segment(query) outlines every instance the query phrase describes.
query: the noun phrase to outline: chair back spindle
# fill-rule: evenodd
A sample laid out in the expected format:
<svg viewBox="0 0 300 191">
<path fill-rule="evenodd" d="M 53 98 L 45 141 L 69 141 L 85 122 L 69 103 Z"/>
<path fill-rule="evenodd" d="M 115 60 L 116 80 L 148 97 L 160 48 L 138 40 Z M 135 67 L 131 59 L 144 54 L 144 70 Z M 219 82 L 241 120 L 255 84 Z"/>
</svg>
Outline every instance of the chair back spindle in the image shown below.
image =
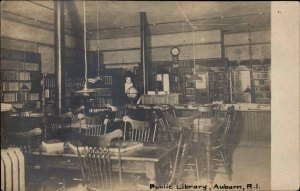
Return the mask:
<svg viewBox="0 0 300 191">
<path fill-rule="evenodd" d="M 151 127 L 151 123 L 148 121 L 143 121 L 131 119 L 129 116 L 125 116 L 123 117 L 124 127 L 124 140 L 128 139 L 132 141 L 141 142 L 154 142 L 157 128 L 157 124 L 155 124 L 153 130 Z"/>
<path fill-rule="evenodd" d="M 119 129 L 109 133 L 99 136 L 88 136 L 83 134 L 81 137 L 81 141 L 84 146 L 82 153 L 79 150 L 77 146 L 78 155 L 81 167 L 81 170 L 83 178 L 88 190 L 113 190 L 112 171 L 112 167 L 111 154 L 108 147 L 112 139 L 119 138 L 123 135 L 123 131 Z M 122 183 L 122 170 L 121 165 L 120 148 L 118 153 L 119 159 L 119 179 Z M 120 144 L 119 140 L 118 142 L 119 146 Z M 81 157 L 83 153 L 84 157 Z"/>
</svg>

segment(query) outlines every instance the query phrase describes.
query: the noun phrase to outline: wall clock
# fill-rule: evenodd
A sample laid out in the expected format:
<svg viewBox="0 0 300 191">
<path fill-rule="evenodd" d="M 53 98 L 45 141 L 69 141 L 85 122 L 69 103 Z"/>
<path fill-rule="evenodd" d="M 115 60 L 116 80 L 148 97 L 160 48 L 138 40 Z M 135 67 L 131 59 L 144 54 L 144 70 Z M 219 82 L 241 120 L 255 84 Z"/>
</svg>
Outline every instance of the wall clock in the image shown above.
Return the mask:
<svg viewBox="0 0 300 191">
<path fill-rule="evenodd" d="M 172 50 L 170 51 L 172 56 L 178 56 L 180 53 L 180 49 L 178 47 L 174 47 L 170 49 Z"/>
<path fill-rule="evenodd" d="M 178 47 L 175 47 L 171 48 L 170 52 L 172 56 L 173 67 L 178 67 L 179 62 L 179 58 L 180 50 Z"/>
</svg>

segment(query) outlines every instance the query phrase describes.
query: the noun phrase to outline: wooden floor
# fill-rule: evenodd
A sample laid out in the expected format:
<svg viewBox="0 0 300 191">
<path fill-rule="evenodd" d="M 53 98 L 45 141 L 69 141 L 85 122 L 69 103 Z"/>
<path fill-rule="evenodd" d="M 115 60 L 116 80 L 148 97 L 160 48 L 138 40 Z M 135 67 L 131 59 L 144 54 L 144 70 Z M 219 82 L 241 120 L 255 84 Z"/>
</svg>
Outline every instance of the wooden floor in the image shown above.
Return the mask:
<svg viewBox="0 0 300 191">
<path fill-rule="evenodd" d="M 213 187 L 216 183 L 221 186 L 225 184 L 228 185 L 241 186 L 246 187 L 248 183 L 256 186 L 257 183 L 260 190 L 270 190 L 271 172 L 271 146 L 240 146 L 236 148 L 233 157 L 233 172 L 232 181 L 228 181 L 226 174 L 219 173 L 215 175 L 214 180 Z M 68 175 L 67 171 L 65 174 L 61 174 L 62 177 L 64 177 L 68 191 L 77 191 L 84 190 L 80 182 L 73 179 L 69 177 L 76 177 L 80 178 L 80 172 L 77 173 L 71 172 Z M 52 176 L 56 176 L 59 172 L 53 172 L 46 174 L 40 174 L 37 176 L 31 178 L 30 184 L 27 190 L 32 191 L 41 191 L 41 184 L 42 180 L 51 179 Z M 186 174 L 184 179 L 186 184 L 190 184 L 199 185 L 194 177 L 190 174 Z M 122 190 L 128 190 L 132 191 L 135 190 L 133 186 L 127 185 L 122 186 Z M 206 185 L 204 178 L 203 180 L 199 181 L 201 185 Z M 46 189 L 43 190 L 46 191 Z"/>
<path fill-rule="evenodd" d="M 234 161 L 233 167 L 233 171 L 232 182 L 229 182 L 225 174 L 217 174 L 214 182 L 219 184 L 223 184 L 225 183 L 233 185 L 240 185 L 245 186 L 248 184 L 252 184 L 256 186 L 257 183 L 261 190 L 270 190 L 271 184 L 271 147 L 263 146 L 257 146 L 255 147 L 240 147 L 235 150 L 233 161 Z"/>
</svg>

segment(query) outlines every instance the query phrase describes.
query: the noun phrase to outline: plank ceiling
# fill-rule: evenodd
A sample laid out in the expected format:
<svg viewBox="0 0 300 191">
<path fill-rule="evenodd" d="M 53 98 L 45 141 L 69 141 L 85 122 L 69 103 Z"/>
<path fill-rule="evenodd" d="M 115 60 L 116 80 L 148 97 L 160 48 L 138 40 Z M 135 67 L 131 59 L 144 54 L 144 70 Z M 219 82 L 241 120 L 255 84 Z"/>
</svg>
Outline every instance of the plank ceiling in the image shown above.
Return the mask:
<svg viewBox="0 0 300 191">
<path fill-rule="evenodd" d="M 270 2 L 207 2 L 185 1 L 178 2 L 172 1 L 86 1 L 86 15 L 88 35 L 88 39 L 96 39 L 98 31 L 100 39 L 135 36 L 138 36 L 140 32 L 139 25 L 139 12 L 146 12 L 151 34 L 161 34 L 188 31 L 192 30 L 185 18 L 180 10 L 181 9 L 192 23 L 197 26 L 197 30 L 204 30 L 219 29 L 227 33 L 236 32 L 241 32 L 247 30 L 246 26 L 250 26 L 251 30 L 261 30 L 270 29 Z M 53 1 L 1 1 L 1 17 L 7 19 L 51 30 L 53 30 L 54 18 Z M 65 30 L 69 33 L 76 35 L 80 34 L 83 29 L 83 1 L 65 1 Z M 97 17 L 97 9 L 98 11 L 98 20 Z"/>
</svg>

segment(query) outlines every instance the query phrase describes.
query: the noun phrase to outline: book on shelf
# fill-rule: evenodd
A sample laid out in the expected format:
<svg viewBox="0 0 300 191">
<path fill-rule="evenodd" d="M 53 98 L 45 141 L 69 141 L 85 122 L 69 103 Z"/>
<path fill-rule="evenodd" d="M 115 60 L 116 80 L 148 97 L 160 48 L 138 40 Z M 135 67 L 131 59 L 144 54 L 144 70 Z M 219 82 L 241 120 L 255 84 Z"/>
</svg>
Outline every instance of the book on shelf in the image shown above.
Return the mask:
<svg viewBox="0 0 300 191">
<path fill-rule="evenodd" d="M 22 62 L 20 64 L 20 68 L 21 70 L 30 71 L 39 71 L 39 64 L 34 63 L 30 63 Z"/>
<path fill-rule="evenodd" d="M 2 91 L 18 91 L 19 89 L 19 85 L 21 85 L 17 82 L 2 82 Z"/>
<path fill-rule="evenodd" d="M 39 64 L 35 63 L 31 63 L 16 61 L 2 60 L 1 63 L 1 68 L 4 70 L 13 70 L 17 71 L 21 70 L 26 71 L 39 71 Z"/>
<path fill-rule="evenodd" d="M 17 101 L 16 94 L 17 93 L 3 93 L 3 102 L 13 102 Z"/>
<path fill-rule="evenodd" d="M 38 93 L 30 93 L 30 100 L 32 101 L 36 101 L 40 99 L 40 94 Z"/>
<path fill-rule="evenodd" d="M 41 98 L 40 97 L 39 93 L 22 92 L 18 92 L 14 93 L 3 93 L 3 102 L 10 102 L 27 101 L 37 101 Z"/>
<path fill-rule="evenodd" d="M 56 93 L 55 89 L 45 89 L 44 94 L 45 92 L 45 98 L 52 99 L 56 97 Z"/>
</svg>

